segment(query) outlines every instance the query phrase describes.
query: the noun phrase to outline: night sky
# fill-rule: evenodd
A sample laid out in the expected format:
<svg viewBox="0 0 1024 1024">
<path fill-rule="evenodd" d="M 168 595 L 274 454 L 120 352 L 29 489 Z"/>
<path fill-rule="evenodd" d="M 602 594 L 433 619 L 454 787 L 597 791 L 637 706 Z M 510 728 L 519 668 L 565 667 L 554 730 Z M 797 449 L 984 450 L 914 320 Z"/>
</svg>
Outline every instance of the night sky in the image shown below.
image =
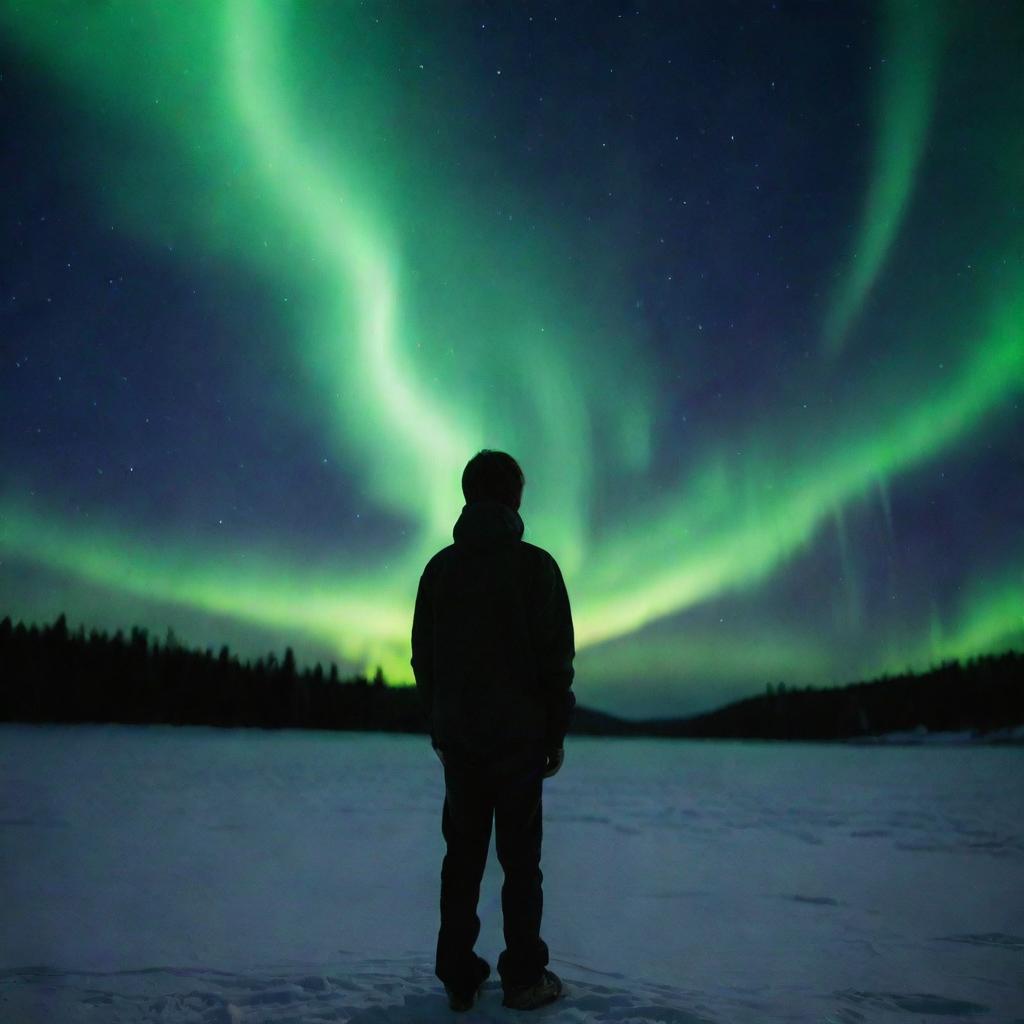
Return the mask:
<svg viewBox="0 0 1024 1024">
<path fill-rule="evenodd" d="M 72 627 L 173 629 L 182 642 L 254 656 L 291 645 L 298 659 L 410 682 L 410 629 L 418 578 L 429 556 L 452 540 L 464 463 L 482 447 L 510 451 L 525 469 L 524 538 L 549 550 L 562 567 L 575 618 L 579 702 L 630 716 L 702 711 L 777 683 L 824 686 L 1024 645 L 1024 6 L 1017 2 L 783 3 L 337 3 L 0 0 L 0 222 L 0 612 L 31 623 L 66 612 Z"/>
</svg>

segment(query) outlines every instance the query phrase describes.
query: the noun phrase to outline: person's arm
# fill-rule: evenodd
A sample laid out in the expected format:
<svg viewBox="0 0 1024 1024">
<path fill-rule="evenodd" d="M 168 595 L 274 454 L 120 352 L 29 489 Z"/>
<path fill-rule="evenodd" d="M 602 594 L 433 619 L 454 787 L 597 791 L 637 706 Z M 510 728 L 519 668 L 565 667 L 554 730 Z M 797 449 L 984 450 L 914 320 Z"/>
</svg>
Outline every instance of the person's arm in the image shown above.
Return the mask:
<svg viewBox="0 0 1024 1024">
<path fill-rule="evenodd" d="M 417 694 L 429 724 L 432 717 L 434 684 L 432 583 L 429 572 L 425 569 L 420 579 L 415 604 L 411 636 L 412 656 L 410 664 L 413 670 Z M 436 750 L 435 739 L 431 730 L 431 742 Z"/>
<path fill-rule="evenodd" d="M 573 661 L 575 656 L 573 623 L 568 593 L 560 570 L 555 559 L 550 557 L 541 578 L 537 623 L 538 645 L 538 664 L 546 711 L 546 728 L 545 745 L 550 757 L 562 748 L 573 716 L 576 700 L 571 688 L 574 677 Z"/>
</svg>

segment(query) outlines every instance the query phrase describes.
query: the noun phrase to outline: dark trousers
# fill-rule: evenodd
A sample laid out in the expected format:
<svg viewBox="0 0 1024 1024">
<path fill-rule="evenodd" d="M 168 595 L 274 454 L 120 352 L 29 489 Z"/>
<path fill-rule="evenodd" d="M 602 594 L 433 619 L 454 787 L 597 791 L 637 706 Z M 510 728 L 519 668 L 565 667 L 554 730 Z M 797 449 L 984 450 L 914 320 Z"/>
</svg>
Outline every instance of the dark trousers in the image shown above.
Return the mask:
<svg viewBox="0 0 1024 1024">
<path fill-rule="evenodd" d="M 504 872 L 502 903 L 506 947 L 498 959 L 498 972 L 506 988 L 534 983 L 548 962 L 548 947 L 539 936 L 543 905 L 540 861 L 542 837 L 542 790 L 545 756 L 541 748 L 529 747 L 501 757 L 482 757 L 454 748 L 445 748 L 446 795 L 442 815 L 442 832 L 448 848 L 441 869 L 440 925 L 435 967 L 437 977 L 447 986 L 463 992 L 476 986 L 478 964 L 473 949 L 481 928 L 477 907 L 494 819 L 497 856 Z"/>
</svg>

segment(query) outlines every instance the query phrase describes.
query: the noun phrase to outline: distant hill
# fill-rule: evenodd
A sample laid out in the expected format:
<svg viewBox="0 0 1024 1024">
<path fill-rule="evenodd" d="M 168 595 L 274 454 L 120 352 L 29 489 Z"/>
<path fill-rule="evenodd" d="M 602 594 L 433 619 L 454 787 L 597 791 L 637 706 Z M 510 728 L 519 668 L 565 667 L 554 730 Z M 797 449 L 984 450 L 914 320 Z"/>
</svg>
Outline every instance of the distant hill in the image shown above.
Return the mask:
<svg viewBox="0 0 1024 1024">
<path fill-rule="evenodd" d="M 637 723 L 614 715 L 588 708 L 578 704 L 574 711 L 574 717 L 570 730 L 570 734 L 597 736 L 622 736 L 637 735 L 636 729 Z"/>
<path fill-rule="evenodd" d="M 219 651 L 187 649 L 169 631 L 162 643 L 138 627 L 111 635 L 95 630 L 70 631 L 63 615 L 50 625 L 28 627 L 7 617 L 0 621 L 0 721 L 158 723 L 427 733 L 428 725 L 414 688 L 388 686 L 380 668 L 372 681 L 361 675 L 340 679 L 335 665 L 298 670 L 292 650 L 243 663 L 224 646 Z M 578 705 L 570 732 L 577 735 L 635 737 L 839 740 L 918 730 L 990 732 L 1024 724 L 1024 654 L 1012 651 L 959 662 L 949 660 L 923 674 L 908 673 L 829 689 L 770 687 L 764 693 L 694 717 L 633 721 Z"/>
<path fill-rule="evenodd" d="M 1002 654 L 975 657 L 963 664 L 951 659 L 923 673 L 905 673 L 828 689 L 768 687 L 764 695 L 744 699 L 707 713 L 683 718 L 647 720 L 633 723 L 636 734 L 680 738 L 750 738 L 792 740 L 836 740 L 899 733 L 972 732 L 981 735 L 1024 725 L 1024 652 L 1009 651 Z"/>
</svg>

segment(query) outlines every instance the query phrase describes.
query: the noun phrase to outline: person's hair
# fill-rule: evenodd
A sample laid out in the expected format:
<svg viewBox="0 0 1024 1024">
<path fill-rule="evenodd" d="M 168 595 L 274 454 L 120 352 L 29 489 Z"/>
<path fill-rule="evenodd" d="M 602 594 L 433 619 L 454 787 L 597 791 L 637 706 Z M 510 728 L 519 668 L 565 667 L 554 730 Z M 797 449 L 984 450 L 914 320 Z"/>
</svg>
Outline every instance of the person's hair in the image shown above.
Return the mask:
<svg viewBox="0 0 1024 1024">
<path fill-rule="evenodd" d="M 489 499 L 500 501 L 515 509 L 520 502 L 525 480 L 522 470 L 514 458 L 505 452 L 483 449 L 471 458 L 463 471 L 461 484 L 466 503 Z"/>
</svg>

